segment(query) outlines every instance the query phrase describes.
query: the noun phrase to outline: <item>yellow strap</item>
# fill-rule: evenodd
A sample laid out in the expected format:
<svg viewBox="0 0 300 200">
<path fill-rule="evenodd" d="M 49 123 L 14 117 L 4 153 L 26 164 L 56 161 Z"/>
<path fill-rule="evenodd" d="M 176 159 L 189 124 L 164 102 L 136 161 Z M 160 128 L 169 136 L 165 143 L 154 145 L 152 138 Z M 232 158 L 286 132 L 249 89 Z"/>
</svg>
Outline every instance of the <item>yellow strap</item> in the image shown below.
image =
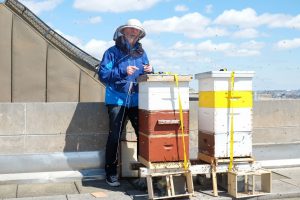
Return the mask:
<svg viewBox="0 0 300 200">
<path fill-rule="evenodd" d="M 179 105 L 180 119 L 180 124 L 182 136 L 183 149 L 184 153 L 184 161 L 183 165 L 185 170 L 189 169 L 188 168 L 188 165 L 186 153 L 185 139 L 184 135 L 184 131 L 183 116 L 182 104 L 180 95 L 178 79 L 178 75 L 176 74 L 174 74 L 174 77 L 176 85 L 178 89 L 178 101 Z"/>
<path fill-rule="evenodd" d="M 229 99 L 230 117 L 230 122 L 231 120 L 230 127 L 230 159 L 228 170 L 231 171 L 232 171 L 233 163 L 234 144 L 234 127 L 233 108 L 231 100 L 232 100 L 234 96 L 233 97 L 234 85 L 234 72 L 232 72 L 231 75 L 231 81 L 230 90 L 228 94 L 229 94 Z"/>
</svg>

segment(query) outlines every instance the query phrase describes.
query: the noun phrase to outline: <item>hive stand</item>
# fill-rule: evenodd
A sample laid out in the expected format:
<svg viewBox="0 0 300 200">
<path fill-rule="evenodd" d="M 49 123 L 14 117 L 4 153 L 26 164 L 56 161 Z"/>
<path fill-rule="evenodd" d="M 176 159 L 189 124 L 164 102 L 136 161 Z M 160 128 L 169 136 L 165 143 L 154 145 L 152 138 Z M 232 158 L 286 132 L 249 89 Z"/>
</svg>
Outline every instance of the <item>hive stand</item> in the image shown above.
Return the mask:
<svg viewBox="0 0 300 200">
<path fill-rule="evenodd" d="M 218 196 L 217 179 L 217 175 L 216 177 L 217 172 L 216 167 L 217 169 L 218 164 L 223 163 L 223 164 L 228 163 L 229 165 L 230 159 L 228 158 L 220 158 L 212 157 L 208 155 L 201 153 L 198 154 L 198 159 L 205 162 L 210 164 L 211 166 L 211 170 L 213 189 L 213 195 L 217 197 Z M 233 158 L 233 163 L 241 163 L 245 162 L 252 163 L 254 162 L 254 158 L 252 157 L 244 157 L 242 158 Z"/>
<path fill-rule="evenodd" d="M 146 166 L 147 168 L 146 178 L 147 182 L 148 194 L 149 199 L 164 199 L 182 197 L 191 197 L 194 193 L 192 174 L 190 170 L 184 170 L 182 162 L 162 162 L 156 163 L 150 162 L 139 156 L 139 162 Z M 163 187 L 166 192 L 160 195 L 156 195 L 154 189 L 154 183 L 156 178 L 161 178 Z M 175 181 L 179 179 L 179 177 L 181 181 Z"/>
<path fill-rule="evenodd" d="M 240 198 L 256 196 L 265 195 L 271 193 L 272 179 L 271 172 L 267 170 L 261 169 L 260 170 L 243 172 L 228 172 L 228 193 L 232 196 L 236 198 Z"/>
</svg>

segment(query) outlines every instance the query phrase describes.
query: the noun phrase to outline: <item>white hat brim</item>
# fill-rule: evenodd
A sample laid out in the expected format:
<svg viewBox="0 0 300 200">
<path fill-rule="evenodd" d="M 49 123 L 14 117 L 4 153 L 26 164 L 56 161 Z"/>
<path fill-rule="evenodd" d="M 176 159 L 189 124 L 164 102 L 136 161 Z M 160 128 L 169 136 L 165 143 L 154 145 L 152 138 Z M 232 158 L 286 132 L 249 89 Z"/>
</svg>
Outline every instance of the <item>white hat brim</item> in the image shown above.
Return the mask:
<svg viewBox="0 0 300 200">
<path fill-rule="evenodd" d="M 123 32 L 121 31 L 125 28 L 133 28 L 141 31 L 141 33 L 139 37 L 139 39 L 140 39 L 144 38 L 146 34 L 144 29 L 143 28 L 139 26 L 129 25 L 124 25 L 120 26 L 117 30 L 119 32 Z"/>
</svg>

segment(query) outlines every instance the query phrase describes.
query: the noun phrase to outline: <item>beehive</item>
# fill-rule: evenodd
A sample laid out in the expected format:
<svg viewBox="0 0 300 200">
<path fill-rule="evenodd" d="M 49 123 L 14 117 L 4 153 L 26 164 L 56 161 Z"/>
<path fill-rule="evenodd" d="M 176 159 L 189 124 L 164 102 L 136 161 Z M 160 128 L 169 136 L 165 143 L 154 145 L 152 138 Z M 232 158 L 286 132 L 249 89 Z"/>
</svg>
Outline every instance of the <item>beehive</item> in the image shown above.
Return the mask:
<svg viewBox="0 0 300 200">
<path fill-rule="evenodd" d="M 138 81 L 139 83 L 139 156 L 149 162 L 157 162 L 180 161 L 184 159 L 183 137 L 186 151 L 185 153 L 188 159 L 189 149 L 189 82 L 193 77 L 185 75 L 183 76 L 178 75 L 178 88 L 175 83 L 175 79 L 173 75 L 160 75 L 150 74 L 141 76 Z M 180 124 L 179 96 L 180 96 L 182 107 L 184 130 L 184 135 L 182 135 Z"/>
<path fill-rule="evenodd" d="M 233 117 L 234 152 L 233 157 L 245 157 L 252 156 L 252 106 L 253 102 L 252 97 L 252 80 L 255 72 L 250 71 L 235 71 L 232 78 L 232 71 L 212 71 L 208 72 L 196 74 L 196 79 L 198 79 L 199 87 L 198 129 L 199 135 L 199 152 L 214 157 L 230 157 L 230 142 L 231 120 L 231 114 Z M 232 85 L 232 80 L 234 84 Z"/>
</svg>

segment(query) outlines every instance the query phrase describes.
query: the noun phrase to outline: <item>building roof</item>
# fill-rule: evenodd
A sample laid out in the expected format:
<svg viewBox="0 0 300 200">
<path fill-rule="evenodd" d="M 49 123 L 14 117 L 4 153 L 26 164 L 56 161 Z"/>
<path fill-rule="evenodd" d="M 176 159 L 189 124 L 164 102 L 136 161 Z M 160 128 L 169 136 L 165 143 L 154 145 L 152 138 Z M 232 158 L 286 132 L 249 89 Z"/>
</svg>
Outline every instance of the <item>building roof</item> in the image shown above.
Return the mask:
<svg viewBox="0 0 300 200">
<path fill-rule="evenodd" d="M 52 44 L 58 48 L 78 63 L 83 64 L 89 68 L 96 71 L 98 70 L 99 63 L 100 61 L 84 51 L 69 41 L 52 29 L 24 5 L 17 0 L 6 0 L 4 3 L 5 5 L 14 11 L 17 15 L 23 19 L 37 31 L 47 40 Z"/>
</svg>

